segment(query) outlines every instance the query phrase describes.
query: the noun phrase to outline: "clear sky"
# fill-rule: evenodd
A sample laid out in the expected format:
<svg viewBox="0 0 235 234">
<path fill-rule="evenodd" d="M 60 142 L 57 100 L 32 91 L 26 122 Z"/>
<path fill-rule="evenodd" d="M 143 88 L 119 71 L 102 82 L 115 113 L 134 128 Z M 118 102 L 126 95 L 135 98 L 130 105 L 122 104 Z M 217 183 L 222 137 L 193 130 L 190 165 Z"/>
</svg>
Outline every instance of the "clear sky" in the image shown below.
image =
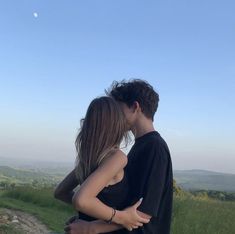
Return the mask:
<svg viewBox="0 0 235 234">
<path fill-rule="evenodd" d="M 0 153 L 0 157 L 30 158 L 44 160 L 73 161 L 75 156 L 74 143 L 80 120 L 84 115 L 89 102 L 95 97 L 104 94 L 104 90 L 115 80 L 138 78 L 147 80 L 160 93 L 160 104 L 154 123 L 156 128 L 166 140 L 171 151 L 174 169 L 205 169 L 235 173 L 235 67 L 235 2 L 231 0 L 218 1 L 164 0 L 141 1 L 137 0 L 92 0 L 81 1 L 69 0 L 65 1 L 45 0 L 9 0 L 0 2 Z"/>
</svg>

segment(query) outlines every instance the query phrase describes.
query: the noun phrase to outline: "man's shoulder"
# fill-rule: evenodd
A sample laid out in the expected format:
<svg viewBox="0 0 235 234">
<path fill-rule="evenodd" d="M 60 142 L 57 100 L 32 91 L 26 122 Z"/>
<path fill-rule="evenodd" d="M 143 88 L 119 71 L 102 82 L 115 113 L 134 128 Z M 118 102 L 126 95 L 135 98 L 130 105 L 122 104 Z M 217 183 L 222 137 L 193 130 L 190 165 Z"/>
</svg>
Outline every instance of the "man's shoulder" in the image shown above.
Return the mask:
<svg viewBox="0 0 235 234">
<path fill-rule="evenodd" d="M 144 147 L 152 149 L 162 149 L 166 148 L 168 151 L 168 146 L 166 142 L 162 136 L 157 132 L 156 133 L 149 136 L 144 143 Z"/>
<path fill-rule="evenodd" d="M 138 162 L 140 164 L 144 163 L 144 165 L 150 163 L 150 164 L 158 160 L 162 159 L 167 162 L 167 161 L 171 160 L 170 157 L 170 152 L 167 145 L 165 141 L 158 132 L 153 132 L 143 138 L 134 145 L 130 151 L 128 155 L 129 165 L 132 164 L 132 161 Z"/>
</svg>

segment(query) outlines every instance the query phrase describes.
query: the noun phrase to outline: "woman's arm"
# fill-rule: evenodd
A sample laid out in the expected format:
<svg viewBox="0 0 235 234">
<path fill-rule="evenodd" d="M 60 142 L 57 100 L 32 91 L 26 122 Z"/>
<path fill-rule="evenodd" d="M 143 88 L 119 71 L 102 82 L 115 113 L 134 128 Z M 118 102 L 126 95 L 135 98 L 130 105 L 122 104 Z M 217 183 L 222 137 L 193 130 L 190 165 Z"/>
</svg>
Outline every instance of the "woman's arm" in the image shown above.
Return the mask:
<svg viewBox="0 0 235 234">
<path fill-rule="evenodd" d="M 73 189 L 78 185 L 78 181 L 75 174 L 75 169 L 74 169 L 64 178 L 62 182 L 59 183 L 54 192 L 54 196 L 55 198 L 70 204 L 72 203 L 72 198 L 74 194 L 74 193 Z"/>
<path fill-rule="evenodd" d="M 123 152 L 119 150 L 112 155 L 108 158 L 104 160 L 98 168 L 84 181 L 79 190 L 75 194 L 73 200 L 74 205 L 76 209 L 83 212 L 90 216 L 97 218 L 97 219 L 108 220 L 112 217 L 113 209 L 109 207 L 100 201 L 97 196 L 102 189 L 125 167 L 127 163 L 127 157 Z M 146 223 L 150 220 L 142 218 L 137 214 L 136 210 L 139 204 L 136 203 L 130 211 L 130 209 L 122 211 L 116 211 L 116 214 L 113 219 L 113 222 L 120 224 L 128 228 L 136 226 L 142 226 L 142 223 Z"/>
<path fill-rule="evenodd" d="M 127 156 L 119 150 L 104 160 L 99 166 L 82 184 L 79 189 L 75 194 L 73 200 L 74 205 L 76 209 L 96 218 L 104 220 L 109 220 L 112 215 L 112 209 L 101 202 L 97 197 L 97 196 L 108 184 L 127 164 Z"/>
</svg>

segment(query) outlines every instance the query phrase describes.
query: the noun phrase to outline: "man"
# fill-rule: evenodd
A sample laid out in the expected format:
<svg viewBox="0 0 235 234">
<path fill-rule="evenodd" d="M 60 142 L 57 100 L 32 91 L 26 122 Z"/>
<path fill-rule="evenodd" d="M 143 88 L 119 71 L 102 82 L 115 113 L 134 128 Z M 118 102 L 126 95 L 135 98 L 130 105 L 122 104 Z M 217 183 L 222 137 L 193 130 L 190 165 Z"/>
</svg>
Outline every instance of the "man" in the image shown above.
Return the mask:
<svg viewBox="0 0 235 234">
<path fill-rule="evenodd" d="M 154 90 L 152 86 L 145 81 L 136 79 L 136 80 L 117 82 L 113 82 L 111 89 L 107 91 L 107 94 L 119 102 L 122 109 L 126 117 L 129 128 L 132 132 L 135 138 L 135 142 L 128 155 L 128 164 L 125 170 L 129 180 L 131 193 L 129 199 L 129 204 L 132 205 L 141 198 L 144 198 L 138 209 L 138 215 L 146 218 L 150 218 L 150 222 L 137 229 L 133 229 L 130 233 L 137 234 L 170 234 L 170 227 L 172 210 L 173 190 L 173 185 L 172 166 L 170 153 L 166 143 L 157 131 L 153 127 L 154 115 L 158 108 L 159 96 Z M 87 222 L 80 220 L 68 225 L 68 229 L 70 234 L 97 233 L 104 233 L 113 230 L 121 229 L 123 227 L 113 224 L 108 224 L 103 221 L 99 220 L 91 222 Z M 122 229 L 123 233 L 129 233 L 126 229 Z"/>
</svg>

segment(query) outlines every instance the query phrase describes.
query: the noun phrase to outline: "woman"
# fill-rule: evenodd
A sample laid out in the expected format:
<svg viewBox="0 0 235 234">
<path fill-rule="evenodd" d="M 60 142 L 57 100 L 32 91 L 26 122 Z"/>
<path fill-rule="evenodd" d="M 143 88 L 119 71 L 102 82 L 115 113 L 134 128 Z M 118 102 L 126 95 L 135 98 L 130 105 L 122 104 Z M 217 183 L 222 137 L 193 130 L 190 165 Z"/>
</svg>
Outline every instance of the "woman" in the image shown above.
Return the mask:
<svg viewBox="0 0 235 234">
<path fill-rule="evenodd" d="M 82 122 L 81 129 L 77 137 L 76 142 L 77 157 L 75 169 L 65 178 L 57 188 L 55 192 L 55 196 L 63 201 L 70 202 L 72 197 L 73 203 L 75 207 L 79 212 L 79 218 L 85 220 L 90 221 L 96 219 L 100 219 L 120 224 L 129 230 L 143 226 L 144 219 L 137 215 L 136 210 L 133 213 L 133 207 L 136 209 L 140 202 L 132 207 L 126 208 L 128 204 L 126 204 L 128 193 L 128 183 L 124 169 L 127 163 L 127 157 L 120 149 L 120 144 L 124 137 L 127 139 L 126 126 L 126 121 L 124 115 L 117 102 L 110 97 L 101 97 L 93 100 L 89 106 L 84 120 Z M 74 195 L 72 190 L 78 184 L 82 185 Z M 77 181 L 73 178 L 75 173 Z"/>
</svg>

